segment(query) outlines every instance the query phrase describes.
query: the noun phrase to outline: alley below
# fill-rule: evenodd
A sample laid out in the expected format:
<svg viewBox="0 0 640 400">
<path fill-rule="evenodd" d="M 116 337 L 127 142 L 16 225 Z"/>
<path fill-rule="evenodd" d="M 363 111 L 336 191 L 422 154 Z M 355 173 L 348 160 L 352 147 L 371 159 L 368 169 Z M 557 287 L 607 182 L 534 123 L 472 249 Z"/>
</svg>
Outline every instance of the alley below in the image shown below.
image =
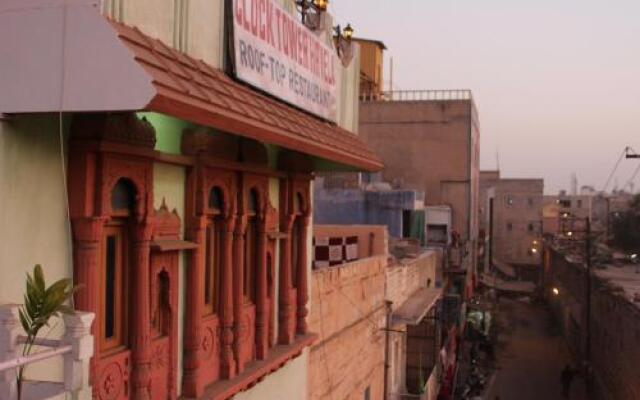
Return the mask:
<svg viewBox="0 0 640 400">
<path fill-rule="evenodd" d="M 502 298 L 499 303 L 500 312 L 498 317 L 499 331 L 497 353 L 497 368 L 489 399 L 512 400 L 562 400 L 561 371 L 570 360 L 568 349 L 550 313 L 544 305 L 532 304 L 527 300 L 517 300 Z M 570 399 L 580 400 L 586 399 L 583 380 L 576 376 L 571 386 Z"/>
</svg>

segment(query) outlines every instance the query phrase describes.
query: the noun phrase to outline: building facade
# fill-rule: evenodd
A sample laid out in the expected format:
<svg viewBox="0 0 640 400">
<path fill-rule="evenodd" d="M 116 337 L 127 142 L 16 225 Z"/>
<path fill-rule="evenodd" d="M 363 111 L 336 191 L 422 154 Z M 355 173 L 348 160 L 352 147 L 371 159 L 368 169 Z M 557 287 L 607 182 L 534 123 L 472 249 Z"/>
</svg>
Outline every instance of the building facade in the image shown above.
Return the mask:
<svg viewBox="0 0 640 400">
<path fill-rule="evenodd" d="M 556 247 L 550 246 L 545 248 L 545 289 L 550 306 L 556 317 L 574 357 L 590 367 L 591 389 L 591 399 L 609 399 L 632 400 L 640 398 L 639 374 L 637 364 L 640 354 L 640 282 L 638 278 L 636 265 L 598 265 L 591 274 L 591 279 L 588 279 L 587 272 L 583 261 Z"/>
<path fill-rule="evenodd" d="M 491 172 L 481 174 L 481 185 L 485 196 L 483 200 L 484 206 L 479 208 L 479 214 L 484 218 L 483 229 L 486 236 L 484 252 L 486 266 L 500 263 L 507 264 L 512 267 L 533 269 L 531 279 L 537 281 L 541 260 L 543 199 L 544 181 L 540 179 L 514 179 L 500 178 L 499 173 Z"/>
<path fill-rule="evenodd" d="M 315 225 L 314 230 L 315 265 L 311 281 L 311 310 L 309 320 L 311 330 L 319 333 L 319 340 L 310 348 L 309 399 L 357 398 L 384 399 L 424 398 L 429 400 L 437 398 L 443 386 L 450 385 L 455 362 L 455 335 L 447 335 L 439 315 L 442 290 L 439 268 L 443 253 L 430 250 L 409 258 L 391 261 L 386 227 L 371 225 Z M 341 245 L 331 245 L 351 237 L 355 253 L 347 260 L 327 265 L 320 260 L 327 247 L 340 249 Z"/>
<path fill-rule="evenodd" d="M 259 13 L 225 1 L 89 1 L 43 3 L 42 7 L 11 0 L 0 5 L 0 53 L 7 62 L 0 80 L 0 110 L 7 115 L 0 123 L 0 170 L 2 237 L 0 302 L 21 302 L 24 273 L 40 262 L 49 280 L 70 277 L 84 288 L 75 295 L 75 308 L 97 315 L 93 325 L 94 355 L 90 363 L 90 381 L 95 399 L 202 398 L 273 399 L 306 397 L 308 348 L 318 337 L 308 327 L 312 216 L 311 173 L 350 168 L 375 171 L 383 166 L 353 133 L 357 119 L 358 55 L 346 67 L 332 52 L 330 15 L 324 13 L 316 36 L 299 22 L 294 2 L 265 2 Z M 307 51 L 290 43 L 278 42 L 289 49 L 284 56 L 312 71 L 334 100 L 304 109 L 305 102 L 321 99 L 306 97 L 295 107 L 283 97 L 268 96 L 241 72 L 241 63 L 250 61 L 251 54 L 228 54 L 232 30 L 239 41 L 241 28 L 276 47 L 249 16 L 276 13 L 302 40 L 319 41 L 314 48 L 325 52 L 314 67 Z M 63 369 L 53 361 L 49 366 L 29 369 L 29 378 L 59 380 Z M 305 96 L 295 73 L 290 80 L 292 93 Z M 261 26 L 280 32 L 264 20 Z"/>
<path fill-rule="evenodd" d="M 366 183 L 357 181 L 360 177 L 355 174 L 327 174 L 316 177 L 313 188 L 315 205 L 314 212 L 314 219 L 321 224 L 363 224 L 386 225 L 390 236 L 394 238 L 414 238 L 425 244 L 424 236 L 425 226 L 424 193 L 410 189 L 402 190 L 394 189 L 387 183 L 382 182 Z"/>
<path fill-rule="evenodd" d="M 310 350 L 308 398 L 313 400 L 343 398 L 384 400 L 385 354 L 385 323 L 386 319 L 385 294 L 388 247 L 386 230 L 384 226 L 317 225 L 314 229 L 315 249 L 324 239 L 328 242 L 347 237 L 357 237 L 357 255 L 345 262 L 324 267 L 316 266 L 311 276 L 311 295 L 313 306 L 309 318 L 309 325 L 320 337 Z"/>
<path fill-rule="evenodd" d="M 451 210 L 451 235 L 457 237 L 453 244 L 460 250 L 460 262 L 455 266 L 462 269 L 462 274 L 458 273 L 463 279 L 456 278 L 455 289 L 461 294 L 469 294 L 472 290 L 477 262 L 479 178 L 479 148 L 480 132 L 477 109 L 469 91 L 436 91 L 414 92 L 392 92 L 382 97 L 364 99 L 360 104 L 360 137 L 383 159 L 385 166 L 382 176 L 383 180 L 391 183 L 393 188 L 417 190 L 425 192 L 425 206 L 449 206 Z"/>
</svg>

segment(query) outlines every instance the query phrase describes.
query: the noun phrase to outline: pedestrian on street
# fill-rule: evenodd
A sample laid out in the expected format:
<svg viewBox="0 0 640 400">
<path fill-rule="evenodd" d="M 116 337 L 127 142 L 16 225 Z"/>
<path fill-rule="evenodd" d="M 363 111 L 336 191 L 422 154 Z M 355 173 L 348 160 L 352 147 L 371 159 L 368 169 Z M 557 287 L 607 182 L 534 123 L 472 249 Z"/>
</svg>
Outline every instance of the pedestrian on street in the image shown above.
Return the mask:
<svg viewBox="0 0 640 400">
<path fill-rule="evenodd" d="M 564 398 L 568 399 L 570 396 L 570 389 L 571 385 L 574 375 L 574 371 L 571 366 L 567 364 L 561 373 L 562 393 Z"/>
</svg>

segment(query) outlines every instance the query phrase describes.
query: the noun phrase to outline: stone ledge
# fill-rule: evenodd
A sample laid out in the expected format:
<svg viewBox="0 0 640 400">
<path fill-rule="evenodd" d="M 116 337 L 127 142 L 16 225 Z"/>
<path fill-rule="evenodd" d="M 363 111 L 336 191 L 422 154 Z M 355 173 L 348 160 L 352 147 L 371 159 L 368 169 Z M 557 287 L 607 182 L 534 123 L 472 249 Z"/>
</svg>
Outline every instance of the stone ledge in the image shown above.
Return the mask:
<svg viewBox="0 0 640 400">
<path fill-rule="evenodd" d="M 208 386 L 203 396 L 197 400 L 223 400 L 228 399 L 240 392 L 249 389 L 259 383 L 267 376 L 283 367 L 286 363 L 300 355 L 305 348 L 311 346 L 318 338 L 317 334 L 312 333 L 301 336 L 297 336 L 295 342 L 290 345 L 277 345 L 270 349 L 268 359 L 255 361 L 248 364 L 244 372 L 238 376 L 230 380 L 222 380 L 214 383 Z"/>
</svg>

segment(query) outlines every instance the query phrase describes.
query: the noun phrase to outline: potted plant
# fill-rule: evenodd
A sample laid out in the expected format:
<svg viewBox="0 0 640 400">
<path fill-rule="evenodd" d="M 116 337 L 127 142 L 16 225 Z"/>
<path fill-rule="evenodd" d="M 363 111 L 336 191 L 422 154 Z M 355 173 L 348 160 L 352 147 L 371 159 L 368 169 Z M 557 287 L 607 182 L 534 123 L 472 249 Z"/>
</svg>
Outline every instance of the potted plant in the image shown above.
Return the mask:
<svg viewBox="0 0 640 400">
<path fill-rule="evenodd" d="M 33 274 L 27 273 L 26 282 L 26 291 L 24 295 L 24 303 L 19 310 L 19 318 L 26 335 L 26 339 L 22 352 L 22 356 L 28 356 L 33 350 L 37 338 L 43 327 L 48 327 L 50 320 L 63 314 L 70 314 L 74 312 L 72 308 L 66 304 L 79 286 L 74 287 L 71 279 L 61 279 L 47 287 L 42 267 L 38 263 L 33 270 Z M 18 368 L 17 381 L 18 399 L 22 398 L 24 375 L 26 364 Z"/>
</svg>

